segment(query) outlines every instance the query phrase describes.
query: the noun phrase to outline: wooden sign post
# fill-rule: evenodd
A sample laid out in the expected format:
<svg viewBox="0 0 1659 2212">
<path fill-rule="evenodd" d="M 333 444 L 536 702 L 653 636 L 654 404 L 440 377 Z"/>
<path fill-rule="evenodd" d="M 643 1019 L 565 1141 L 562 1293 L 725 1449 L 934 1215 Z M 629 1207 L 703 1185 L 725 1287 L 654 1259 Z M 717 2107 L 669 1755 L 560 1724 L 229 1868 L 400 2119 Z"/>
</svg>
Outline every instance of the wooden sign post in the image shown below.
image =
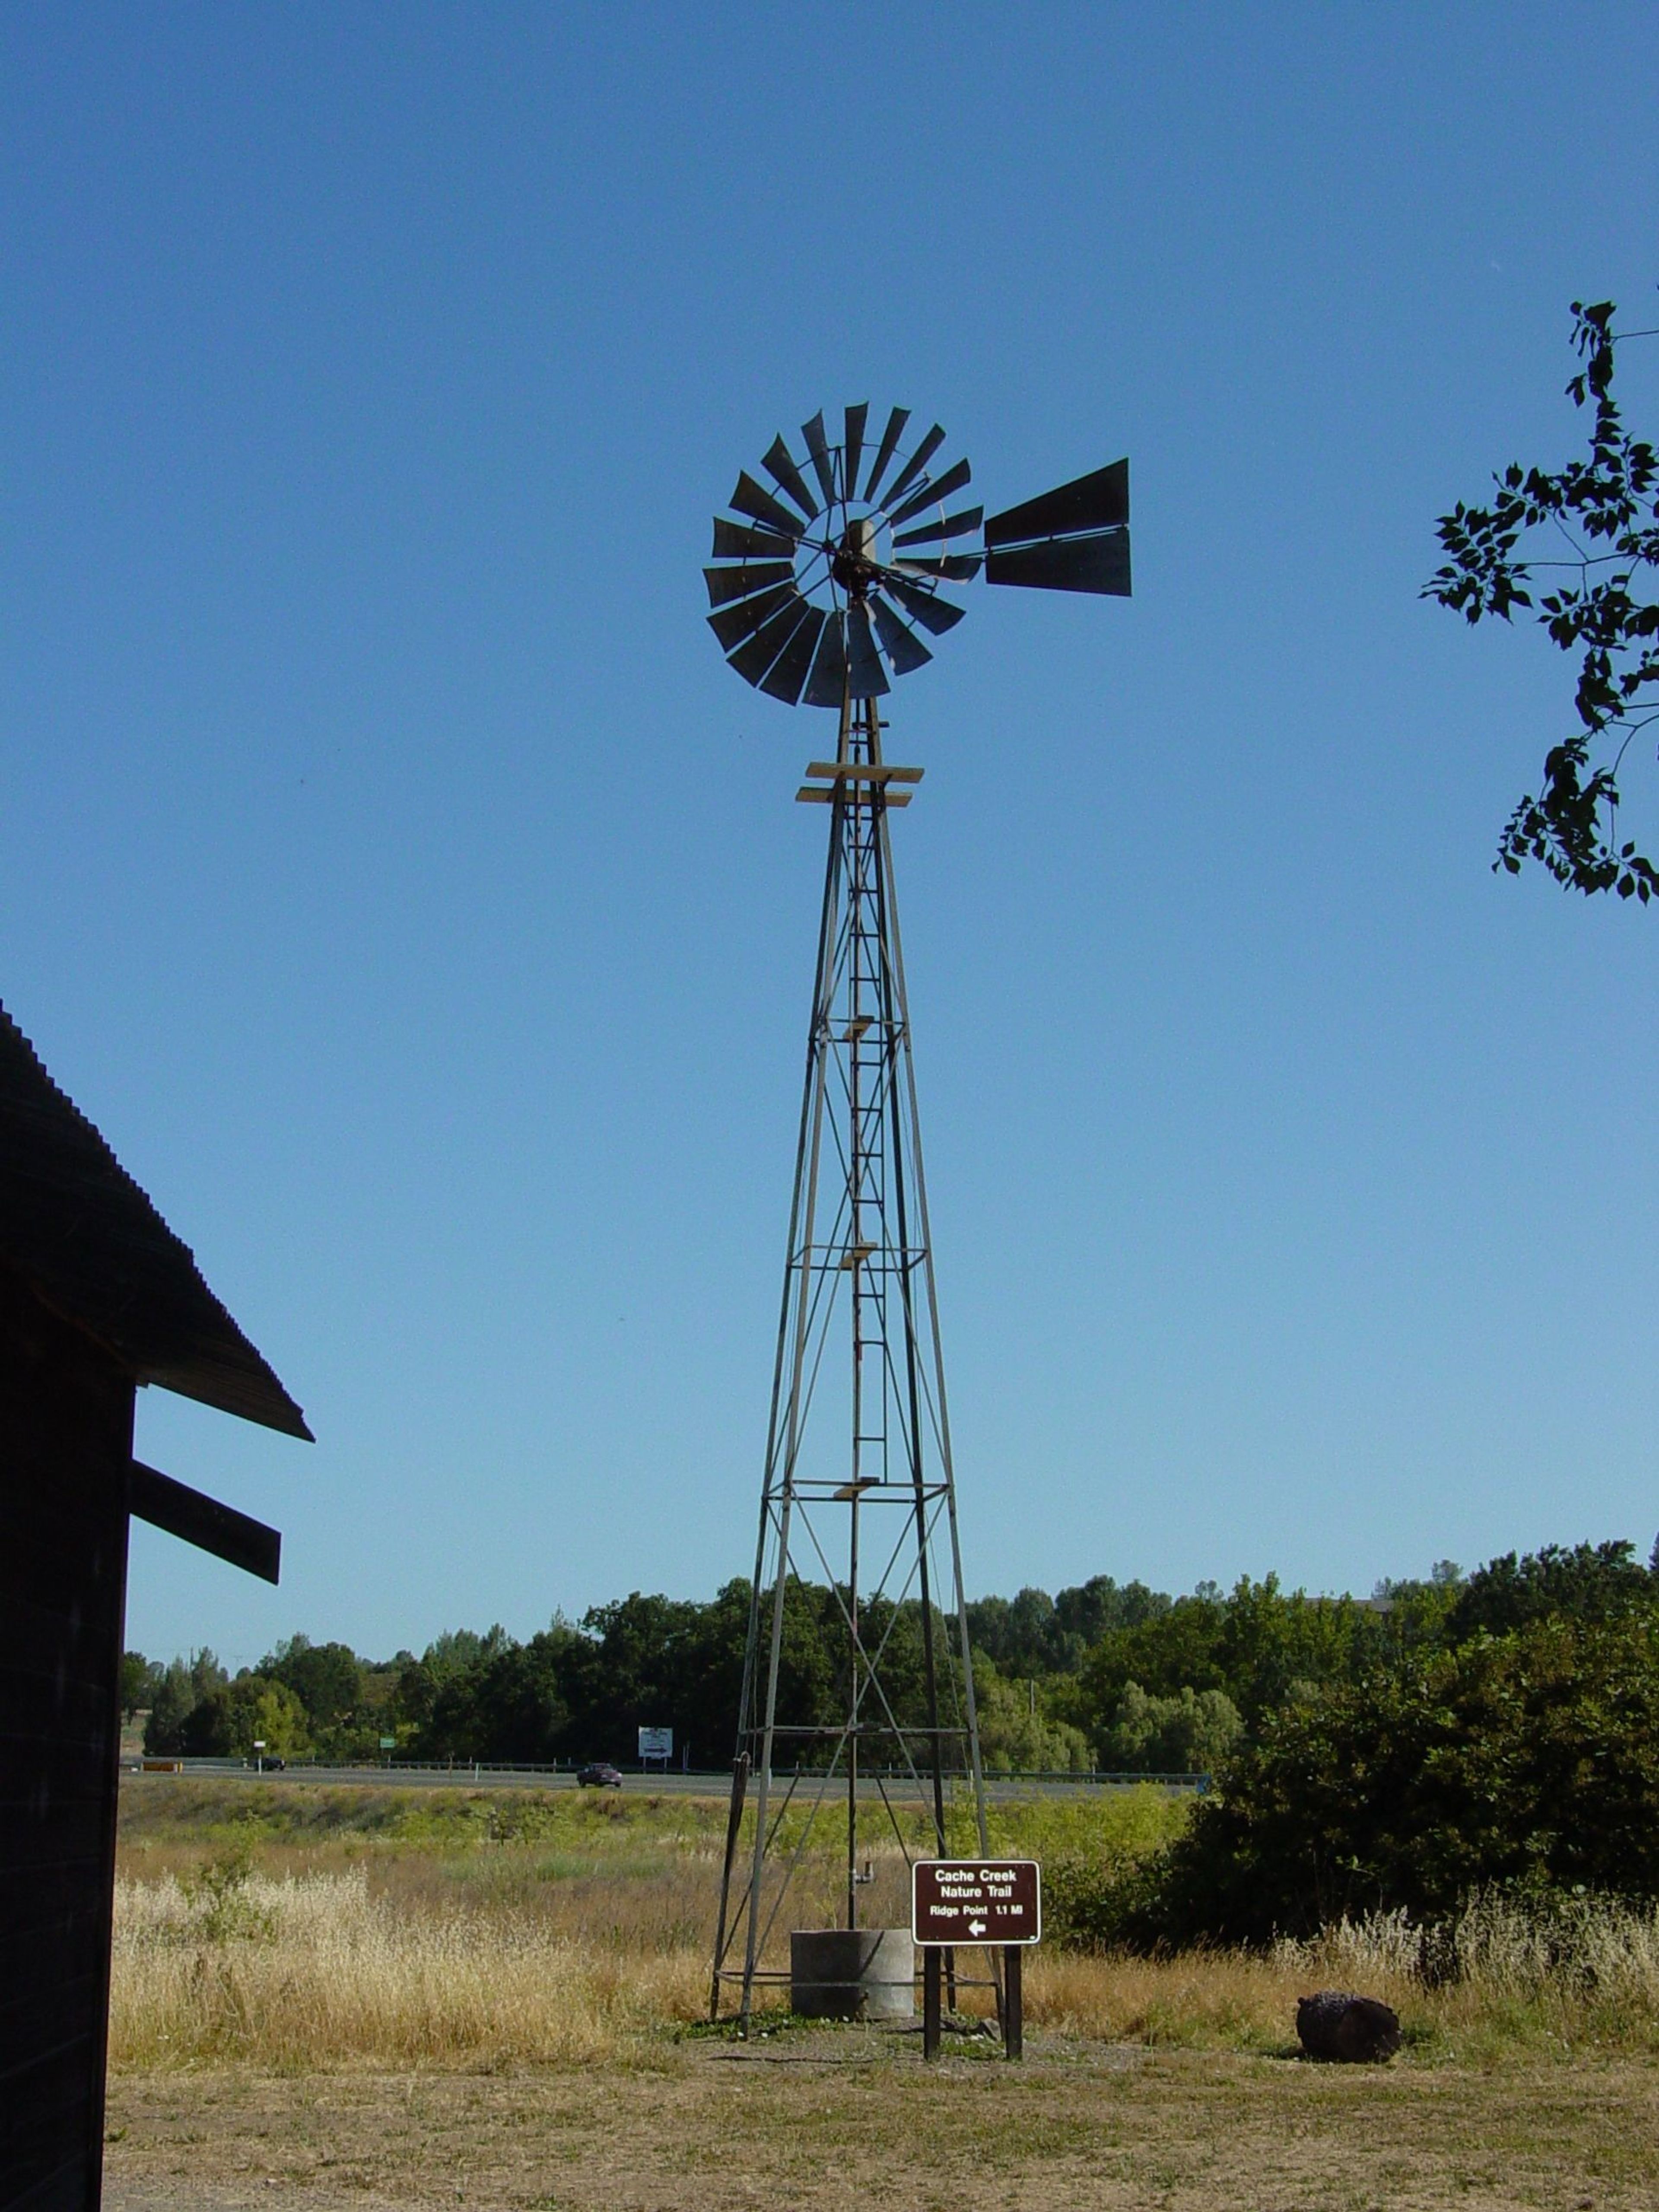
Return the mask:
<svg viewBox="0 0 1659 2212">
<path fill-rule="evenodd" d="M 912 1867 L 912 1939 L 923 1951 L 924 2057 L 936 2059 L 940 2050 L 942 1960 L 943 1950 L 967 1944 L 1001 1948 L 1003 1952 L 1002 2021 L 1006 2057 L 1015 2061 L 1023 2056 L 1022 1950 L 1041 1941 L 1041 1870 L 1036 1861 L 916 1861 Z"/>
</svg>

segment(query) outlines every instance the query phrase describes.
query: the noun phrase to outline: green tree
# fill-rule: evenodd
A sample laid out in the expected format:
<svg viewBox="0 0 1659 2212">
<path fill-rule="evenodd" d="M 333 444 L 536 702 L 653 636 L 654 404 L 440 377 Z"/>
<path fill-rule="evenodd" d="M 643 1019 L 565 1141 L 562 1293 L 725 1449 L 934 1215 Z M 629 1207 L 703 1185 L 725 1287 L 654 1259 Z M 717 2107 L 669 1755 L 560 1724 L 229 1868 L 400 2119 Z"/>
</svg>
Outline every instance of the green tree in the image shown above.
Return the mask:
<svg viewBox="0 0 1659 2212">
<path fill-rule="evenodd" d="M 550 1763 L 562 1752 L 571 1710 L 566 1687 L 574 1632 L 557 1626 L 520 1644 L 510 1644 L 471 1674 L 455 1682 L 440 1698 L 436 1724 L 448 1726 L 447 1752 L 451 1754 L 512 1762 Z"/>
<path fill-rule="evenodd" d="M 982 1762 L 989 1772 L 1085 1772 L 1091 1764 L 1086 1740 L 1077 1728 L 1051 1717 L 1034 1679 L 1006 1679 L 987 1656 L 975 1652 L 974 1662 L 975 1698 Z"/>
<path fill-rule="evenodd" d="M 244 1673 L 233 1682 L 218 1685 L 195 1705 L 182 1724 L 180 1750 L 192 1756 L 252 1758 L 256 1745 L 262 1745 L 266 1757 L 287 1759 L 305 1755 L 312 1747 L 307 1714 L 297 1696 L 287 1684 L 258 1674 Z"/>
<path fill-rule="evenodd" d="M 1170 1612 L 1173 1601 L 1168 1594 L 1154 1590 L 1138 1578 L 1121 1586 L 1109 1575 L 1091 1577 L 1085 1583 L 1059 1590 L 1054 1600 L 1054 1628 L 1073 1665 L 1109 1629 L 1134 1626 Z"/>
<path fill-rule="evenodd" d="M 210 1649 L 204 1648 L 186 1658 L 176 1658 L 160 1672 L 153 1683 L 149 1716 L 144 1730 L 143 1748 L 146 1754 L 165 1756 L 179 1754 L 184 1748 L 183 1736 L 186 1721 L 198 1705 L 228 1681 L 228 1674 Z"/>
<path fill-rule="evenodd" d="M 992 1595 L 968 1603 L 969 1640 L 1006 1673 L 1030 1678 L 1051 1673 L 1074 1673 L 1102 1638 L 1113 1630 L 1137 1626 L 1169 1612 L 1172 1599 L 1137 1580 L 1121 1586 L 1109 1576 L 1099 1575 L 1079 1585 L 1062 1589 L 1052 1599 L 1041 1589 L 1025 1587 L 1012 1600 Z"/>
<path fill-rule="evenodd" d="M 149 1661 L 142 1652 L 128 1651 L 124 1654 L 121 1665 L 121 1709 L 124 1720 L 130 1722 L 138 1711 L 152 1706 L 156 1690 L 166 1671 L 156 1662 Z"/>
<path fill-rule="evenodd" d="M 1157 1697 L 1178 1695 L 1184 1686 L 1198 1690 L 1226 1688 L 1218 1652 L 1226 1624 L 1226 1601 L 1213 1591 L 1177 1598 L 1164 1610 L 1105 1631 L 1063 1694 L 1062 1711 L 1093 1741 L 1100 1741 L 1131 1680 Z"/>
<path fill-rule="evenodd" d="M 1098 1765 L 1108 1771 L 1149 1773 L 1209 1773 L 1235 1749 L 1244 1726 L 1237 1707 L 1223 1691 L 1211 1689 L 1198 1692 L 1188 1684 L 1175 1697 L 1152 1698 L 1138 1683 L 1127 1682 L 1111 1722 L 1096 1747 Z"/>
<path fill-rule="evenodd" d="M 502 1624 L 495 1623 L 483 1633 L 465 1629 L 443 1632 L 428 1645 L 421 1661 L 435 1683 L 441 1683 L 473 1672 L 507 1649 L 513 1641 Z"/>
<path fill-rule="evenodd" d="M 1085 1731 L 1101 1755 L 1131 1683 L 1153 1700 L 1220 1694 L 1235 1708 L 1248 1729 L 1264 1715 L 1320 1685 L 1353 1680 L 1379 1662 L 1433 1640 L 1454 1594 L 1434 1584 L 1398 1586 L 1404 1595 L 1365 1601 L 1284 1592 L 1272 1574 L 1257 1582 L 1243 1576 L 1225 1597 L 1211 1583 L 1161 1609 L 1141 1610 L 1130 1624 L 1108 1630 L 1085 1657 L 1073 1682 L 1056 1691 L 1056 1710 Z"/>
<path fill-rule="evenodd" d="M 1648 899 L 1659 890 L 1659 874 L 1633 841 L 1619 842 L 1620 774 L 1627 745 L 1659 715 L 1659 604 L 1652 583 L 1659 567 L 1659 466 L 1652 444 L 1627 436 L 1612 391 L 1618 345 L 1655 331 L 1614 332 L 1614 303 L 1573 304 L 1572 343 L 1583 365 L 1565 388 L 1577 407 L 1595 403 L 1588 454 L 1553 472 L 1512 464 L 1494 479 L 1498 495 L 1489 507 L 1457 506 L 1437 524 L 1447 559 L 1423 593 L 1476 623 L 1488 614 L 1510 622 L 1514 608 L 1534 609 L 1528 586 L 1541 570 L 1559 578 L 1537 604 L 1535 617 L 1560 650 L 1579 656 L 1576 706 L 1580 727 L 1547 751 L 1539 793 L 1524 795 L 1503 831 L 1494 866 L 1516 874 L 1528 858 L 1542 864 L 1564 887 Z M 1523 557 L 1518 550 L 1524 533 L 1540 550 Z"/>
<path fill-rule="evenodd" d="M 637 1754 L 637 1730 L 641 1725 L 676 1727 L 685 1733 L 688 1678 L 694 1669 L 702 1607 L 693 1602 L 635 1591 L 627 1597 L 586 1613 L 571 1652 L 573 1717 L 590 1754 L 630 1759 Z"/>
<path fill-rule="evenodd" d="M 1553 1545 L 1519 1559 L 1513 1551 L 1489 1561 L 1468 1578 L 1449 1610 L 1444 1631 L 1448 1640 L 1455 1644 L 1480 1632 L 1499 1634 L 1557 1614 L 1589 1620 L 1610 1618 L 1632 1607 L 1659 1605 L 1659 1581 L 1637 1561 L 1632 1542 L 1622 1540 L 1565 1547 Z"/>
<path fill-rule="evenodd" d="M 337 1756 L 352 1749 L 353 1726 L 364 1699 L 364 1665 L 349 1646 L 339 1642 L 315 1644 L 306 1636 L 297 1634 L 278 1644 L 255 1670 L 263 1677 L 285 1684 L 304 1709 L 311 1731 L 325 1753 Z"/>
<path fill-rule="evenodd" d="M 386 1712 L 392 1731 L 421 1755 L 440 1757 L 473 1754 L 464 1744 L 459 1752 L 453 1738 L 457 1722 L 465 1733 L 466 1682 L 514 1643 L 499 1622 L 483 1634 L 470 1630 L 446 1631 L 428 1644 L 420 1659 L 404 1652 L 394 1663 Z M 441 1698 L 446 1699 L 443 1729 L 434 1731 Z"/>
<path fill-rule="evenodd" d="M 693 1764 L 711 1767 L 722 1765 L 734 1755 L 750 1607 L 750 1586 L 746 1577 L 728 1581 L 701 1612 L 684 1656 L 679 1687 L 680 1701 L 669 1723 L 675 1727 L 677 1748 L 687 1751 Z"/>
<path fill-rule="evenodd" d="M 1436 1563 L 1426 1578 L 1383 1578 L 1376 1583 L 1370 1606 L 1385 1617 L 1387 1648 L 1395 1656 L 1437 1646 L 1446 1640 L 1448 1620 L 1457 1601 L 1465 1578 L 1455 1562 L 1443 1560 Z"/>
<path fill-rule="evenodd" d="M 1048 1592 L 1033 1586 L 1023 1587 L 1012 1600 L 994 1596 L 969 1602 L 968 1608 L 970 1641 L 1010 1674 L 1030 1676 L 1049 1671 L 1054 1665 L 1053 1644 L 1055 1604 Z"/>
<path fill-rule="evenodd" d="M 418 1742 L 429 1726 L 440 1687 L 426 1662 L 410 1656 L 397 1671 L 389 1703 L 389 1717 L 393 1732 Z"/>
<path fill-rule="evenodd" d="M 1301 1590 L 1285 1594 L 1271 1573 L 1258 1583 L 1242 1577 L 1224 1607 L 1213 1653 L 1220 1683 L 1249 1724 L 1313 1686 L 1352 1680 L 1388 1655 L 1391 1641 L 1387 1616 L 1374 1607 L 1348 1596 L 1310 1596 Z"/>
<path fill-rule="evenodd" d="M 1485 1636 L 1284 1707 L 1239 1749 L 1172 1850 L 1135 1931 L 1144 1942 L 1262 1941 L 1277 1932 L 1304 1933 L 1340 1917 L 1401 1907 L 1425 1919 L 1452 1915 L 1474 1890 L 1494 1883 L 1589 1888 L 1659 1898 L 1659 1618 L 1644 1610 L 1594 1622 L 1551 1617 L 1500 1638 Z"/>
</svg>

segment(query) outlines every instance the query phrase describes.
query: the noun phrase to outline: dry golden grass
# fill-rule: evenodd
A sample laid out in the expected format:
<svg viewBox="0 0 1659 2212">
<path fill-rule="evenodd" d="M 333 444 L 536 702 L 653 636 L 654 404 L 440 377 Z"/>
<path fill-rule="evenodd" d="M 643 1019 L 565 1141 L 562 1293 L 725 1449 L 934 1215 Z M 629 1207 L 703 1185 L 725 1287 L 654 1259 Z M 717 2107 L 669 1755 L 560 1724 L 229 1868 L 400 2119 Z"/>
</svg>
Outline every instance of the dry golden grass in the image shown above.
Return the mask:
<svg viewBox="0 0 1659 2212">
<path fill-rule="evenodd" d="M 147 2067 L 235 2057 L 280 2069 L 412 2062 L 483 2067 L 638 2055 L 703 2018 L 724 1808 L 692 1798 L 475 1791 L 250 1791 L 243 1785 L 166 1780 L 141 1786 L 125 1802 L 111 2045 L 118 2064 Z M 1282 1944 L 1267 1954 L 1206 1951 L 1161 1960 L 1071 1954 L 1049 1942 L 1027 1961 L 1026 2012 L 1035 2028 L 1146 2046 L 1274 2051 L 1291 2041 L 1297 1996 L 1316 1986 L 1356 1986 L 1395 2005 L 1421 2057 L 1659 2048 L 1659 1916 L 1584 1899 L 1544 1917 L 1492 1898 L 1474 1906 L 1422 1972 L 1422 1935 L 1398 1914 L 1335 1928 L 1314 1944 Z M 1084 1850 L 1133 1855 L 1155 1844 L 1172 1815 L 1157 1792 L 1086 1802 L 1047 1801 L 998 1808 L 999 1846 L 1058 1856 Z M 786 1926 L 835 1922 L 842 1875 L 832 1852 L 807 1850 L 767 1963 L 787 1964 Z M 872 1852 L 873 1881 L 860 1901 L 872 1924 L 902 1924 L 908 1914 L 904 1857 L 891 1843 Z M 963 2009 L 984 2009 L 982 1992 L 966 1992 Z"/>
<path fill-rule="evenodd" d="M 117 2065 L 168 2065 L 234 2057 L 278 2069 L 317 2069 L 362 2062 L 444 2064 L 579 2063 L 608 2057 L 669 2021 L 695 2018 L 707 1982 L 704 1961 L 684 1943 L 656 1952 L 572 1937 L 526 1913 L 449 1905 L 410 1911 L 386 1894 L 373 1897 L 363 1872 L 248 1877 L 219 1914 L 219 1924 L 171 1878 L 118 1887 L 112 2014 L 112 2059 Z"/>
<path fill-rule="evenodd" d="M 266 1872 L 234 1849 L 197 1874 L 122 1881 L 118 1888 L 112 2027 L 112 2059 L 129 2068 L 241 2059 L 273 2069 L 319 2069 L 367 2063 L 480 2067 L 588 2063 L 637 2054 L 704 2017 L 712 1869 L 700 1854 L 634 1869 L 551 1868 L 532 1854 L 495 1863 L 488 1879 L 448 1883 L 430 1863 Z M 1600 1905 L 1546 1923 L 1491 1899 L 1464 1916 L 1447 1958 L 1453 1971 L 1426 1982 L 1419 1968 L 1419 1936 L 1400 1915 L 1335 1929 L 1314 1945 L 1282 1944 L 1267 1954 L 1201 1951 L 1159 1960 L 1042 1950 L 1029 1960 L 1025 2006 L 1031 2026 L 1070 2036 L 1166 2047 L 1275 2051 L 1291 2041 L 1297 1996 L 1316 1986 L 1356 1986 L 1395 2005 L 1423 2056 L 1486 2056 L 1508 2046 L 1659 2048 L 1659 1917 Z M 897 1865 L 879 1869 L 874 1895 L 890 1908 Z M 824 1864 L 808 1887 L 830 1890 L 835 1869 Z M 963 2008 L 985 2010 L 981 1992 L 968 1993 Z"/>
</svg>

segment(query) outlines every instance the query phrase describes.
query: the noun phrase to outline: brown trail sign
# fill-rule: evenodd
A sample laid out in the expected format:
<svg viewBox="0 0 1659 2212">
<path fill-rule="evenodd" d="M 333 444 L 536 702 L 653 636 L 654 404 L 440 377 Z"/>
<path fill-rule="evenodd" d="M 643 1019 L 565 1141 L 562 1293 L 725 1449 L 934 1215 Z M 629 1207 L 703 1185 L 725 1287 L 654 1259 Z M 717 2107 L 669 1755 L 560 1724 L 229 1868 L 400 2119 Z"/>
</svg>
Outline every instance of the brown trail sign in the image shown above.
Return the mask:
<svg viewBox="0 0 1659 2212">
<path fill-rule="evenodd" d="M 912 1931 L 914 1942 L 923 1948 L 924 2057 L 935 2059 L 940 2049 L 942 1958 L 945 1948 L 964 1944 L 994 1946 L 1002 1949 L 1001 2016 L 1006 2056 L 1012 2060 L 1023 2056 L 1022 1950 L 1041 1941 L 1041 1879 L 1037 1862 L 981 1860 L 918 1861 L 912 1864 Z"/>
<path fill-rule="evenodd" d="M 1041 1938 L 1040 1869 L 1036 1861 L 919 1861 L 913 1864 L 912 1937 L 918 1945 L 1035 1945 Z"/>
</svg>

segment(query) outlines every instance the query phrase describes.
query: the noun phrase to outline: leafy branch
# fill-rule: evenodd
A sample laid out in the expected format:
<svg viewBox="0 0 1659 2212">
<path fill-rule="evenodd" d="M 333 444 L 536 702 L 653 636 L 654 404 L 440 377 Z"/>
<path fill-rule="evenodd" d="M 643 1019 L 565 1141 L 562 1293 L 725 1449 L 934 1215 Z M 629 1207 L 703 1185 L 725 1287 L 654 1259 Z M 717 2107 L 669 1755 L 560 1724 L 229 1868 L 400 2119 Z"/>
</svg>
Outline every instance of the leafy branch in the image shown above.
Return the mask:
<svg viewBox="0 0 1659 2212">
<path fill-rule="evenodd" d="M 1515 608 L 1529 609 L 1560 650 L 1580 654 L 1575 702 L 1581 728 L 1547 752 L 1540 792 L 1523 797 L 1504 829 L 1493 866 L 1516 875 L 1528 858 L 1540 862 L 1564 887 L 1648 900 L 1659 896 L 1659 872 L 1632 842 L 1618 842 L 1619 775 L 1631 740 L 1659 718 L 1659 604 L 1648 580 L 1659 572 L 1659 464 L 1651 443 L 1627 436 L 1612 390 L 1618 344 L 1659 332 L 1613 331 L 1615 304 L 1573 302 L 1572 343 L 1583 366 L 1565 388 L 1577 406 L 1595 408 L 1588 455 L 1553 473 L 1512 464 L 1494 479 L 1498 496 L 1490 507 L 1457 506 L 1437 525 L 1447 560 L 1421 593 L 1476 623 L 1489 615 L 1510 622 Z M 1524 532 L 1548 532 L 1556 557 L 1517 556 Z M 1567 569 L 1571 577 L 1534 601 L 1527 586 L 1543 569 Z"/>
</svg>

